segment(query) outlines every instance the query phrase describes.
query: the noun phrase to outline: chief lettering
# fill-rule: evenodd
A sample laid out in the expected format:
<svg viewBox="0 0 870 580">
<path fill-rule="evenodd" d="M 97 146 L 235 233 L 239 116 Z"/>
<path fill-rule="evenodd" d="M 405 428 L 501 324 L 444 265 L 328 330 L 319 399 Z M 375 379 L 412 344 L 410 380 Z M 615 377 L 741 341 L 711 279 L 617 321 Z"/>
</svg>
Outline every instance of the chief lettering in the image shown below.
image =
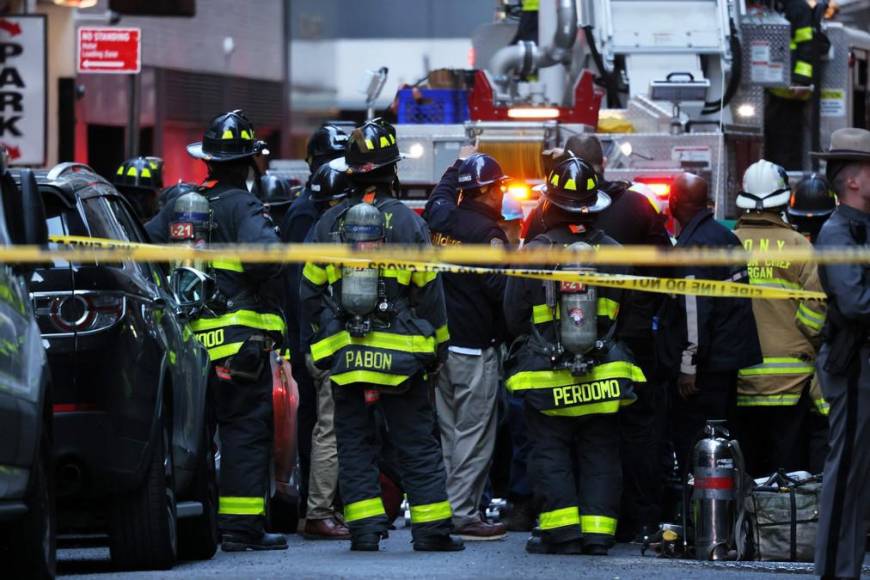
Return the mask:
<svg viewBox="0 0 870 580">
<path fill-rule="evenodd" d="M 579 405 L 599 401 L 616 399 L 620 397 L 621 391 L 618 380 L 614 379 L 608 379 L 599 381 L 553 388 L 554 405 L 558 407 L 574 405 Z"/>
<path fill-rule="evenodd" d="M 350 351 L 345 354 L 346 360 L 346 367 L 361 368 L 369 370 L 390 370 L 392 363 L 392 354 L 385 353 L 377 351 Z"/>
</svg>

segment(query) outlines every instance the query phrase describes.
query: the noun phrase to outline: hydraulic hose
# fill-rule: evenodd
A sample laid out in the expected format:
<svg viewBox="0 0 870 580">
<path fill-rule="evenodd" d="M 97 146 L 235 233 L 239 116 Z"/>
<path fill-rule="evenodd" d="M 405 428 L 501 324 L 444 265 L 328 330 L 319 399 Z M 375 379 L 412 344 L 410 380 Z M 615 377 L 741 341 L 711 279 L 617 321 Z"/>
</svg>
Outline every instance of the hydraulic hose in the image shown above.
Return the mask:
<svg viewBox="0 0 870 580">
<path fill-rule="evenodd" d="M 615 71 L 611 73 L 606 70 L 601 54 L 596 47 L 593 28 L 590 24 L 583 27 L 585 37 L 590 53 L 602 79 L 603 79 L 606 92 L 607 104 L 608 108 L 617 108 L 620 106 L 619 95 L 619 89 Z"/>
<path fill-rule="evenodd" d="M 723 107 L 728 105 L 733 98 L 739 88 L 742 78 L 742 64 L 743 60 L 742 47 L 737 32 L 736 26 L 733 18 L 729 18 L 730 38 L 729 42 L 732 55 L 732 73 L 722 98 L 718 100 L 705 102 L 704 107 L 701 113 L 707 115 L 719 112 Z"/>
</svg>

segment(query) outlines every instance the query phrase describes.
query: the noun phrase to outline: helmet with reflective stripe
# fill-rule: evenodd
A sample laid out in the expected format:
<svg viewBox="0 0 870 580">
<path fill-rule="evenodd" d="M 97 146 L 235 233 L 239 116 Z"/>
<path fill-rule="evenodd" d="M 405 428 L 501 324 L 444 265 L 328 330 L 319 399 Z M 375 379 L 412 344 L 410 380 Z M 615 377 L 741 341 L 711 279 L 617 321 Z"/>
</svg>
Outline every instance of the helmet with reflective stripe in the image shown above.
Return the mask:
<svg viewBox="0 0 870 580">
<path fill-rule="evenodd" d="M 312 177 L 308 187 L 310 191 L 311 200 L 316 203 L 325 202 L 343 199 L 353 191 L 354 186 L 347 174 L 346 167 L 341 159 L 337 159 L 332 162 L 320 166 Z"/>
<path fill-rule="evenodd" d="M 241 110 L 235 110 L 214 118 L 205 132 L 202 141 L 188 145 L 187 150 L 192 157 L 211 162 L 226 162 L 240 160 L 252 157 L 257 153 L 257 145 L 252 124 Z"/>
<path fill-rule="evenodd" d="M 788 216 L 811 217 L 827 217 L 833 212 L 837 204 L 836 194 L 831 189 L 826 179 L 816 172 L 798 182 L 790 198 L 787 210 Z"/>
<path fill-rule="evenodd" d="M 397 163 L 403 158 L 396 142 L 396 131 L 392 125 L 380 119 L 376 119 L 367 122 L 353 131 L 349 137 L 345 158 L 349 174 L 361 174 L 368 173 L 380 168 Z"/>
<path fill-rule="evenodd" d="M 548 176 L 542 194 L 549 201 L 558 207 L 570 213 L 599 213 L 611 205 L 611 198 L 605 193 L 599 190 L 599 177 L 593 168 L 586 162 L 575 157 L 569 157 L 556 165 Z"/>
<path fill-rule="evenodd" d="M 763 159 L 751 165 L 744 174 L 742 188 L 737 197 L 736 204 L 740 209 L 753 210 L 774 209 L 781 208 L 787 205 L 791 193 L 788 176 L 784 168 L 778 165 Z"/>
<path fill-rule="evenodd" d="M 152 190 L 162 189 L 163 185 L 162 172 L 163 160 L 157 157 L 141 157 L 129 159 L 120 166 L 113 177 L 112 181 L 115 186 L 127 188 L 134 188 Z"/>
<path fill-rule="evenodd" d="M 343 156 L 347 147 L 348 137 L 346 133 L 337 126 L 330 124 L 324 124 L 313 133 L 308 142 L 307 149 L 306 162 L 311 166 L 318 166 L 331 160 Z"/>
<path fill-rule="evenodd" d="M 473 196 L 479 194 L 479 189 L 509 179 L 504 173 L 499 163 L 492 156 L 476 153 L 463 160 L 458 169 L 458 185 L 463 194 Z"/>
</svg>

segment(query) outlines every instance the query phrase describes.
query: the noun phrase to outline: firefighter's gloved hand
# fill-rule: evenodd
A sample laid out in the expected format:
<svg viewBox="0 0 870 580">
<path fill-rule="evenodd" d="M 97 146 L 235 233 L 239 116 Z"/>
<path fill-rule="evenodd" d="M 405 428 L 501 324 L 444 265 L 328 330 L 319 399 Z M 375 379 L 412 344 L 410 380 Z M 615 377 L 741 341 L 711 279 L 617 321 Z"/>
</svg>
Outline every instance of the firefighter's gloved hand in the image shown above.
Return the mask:
<svg viewBox="0 0 870 580">
<path fill-rule="evenodd" d="M 696 384 L 696 374 L 690 374 L 680 373 L 680 374 L 677 380 L 677 389 L 679 394 L 683 399 L 687 399 L 692 396 L 698 393 L 698 390 Z"/>
</svg>

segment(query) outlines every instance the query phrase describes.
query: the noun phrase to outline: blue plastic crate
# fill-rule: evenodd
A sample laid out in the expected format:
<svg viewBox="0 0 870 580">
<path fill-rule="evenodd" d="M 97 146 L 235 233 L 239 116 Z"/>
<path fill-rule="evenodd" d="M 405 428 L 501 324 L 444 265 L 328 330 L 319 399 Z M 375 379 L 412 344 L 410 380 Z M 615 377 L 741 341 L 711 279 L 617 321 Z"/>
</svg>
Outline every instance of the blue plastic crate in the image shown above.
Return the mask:
<svg viewBox="0 0 870 580">
<path fill-rule="evenodd" d="M 468 98 L 467 91 L 450 89 L 421 89 L 422 98 L 418 101 L 413 98 L 413 89 L 403 89 L 398 92 L 398 106 L 397 115 L 399 124 L 432 124 L 463 123 L 469 119 Z"/>
</svg>

